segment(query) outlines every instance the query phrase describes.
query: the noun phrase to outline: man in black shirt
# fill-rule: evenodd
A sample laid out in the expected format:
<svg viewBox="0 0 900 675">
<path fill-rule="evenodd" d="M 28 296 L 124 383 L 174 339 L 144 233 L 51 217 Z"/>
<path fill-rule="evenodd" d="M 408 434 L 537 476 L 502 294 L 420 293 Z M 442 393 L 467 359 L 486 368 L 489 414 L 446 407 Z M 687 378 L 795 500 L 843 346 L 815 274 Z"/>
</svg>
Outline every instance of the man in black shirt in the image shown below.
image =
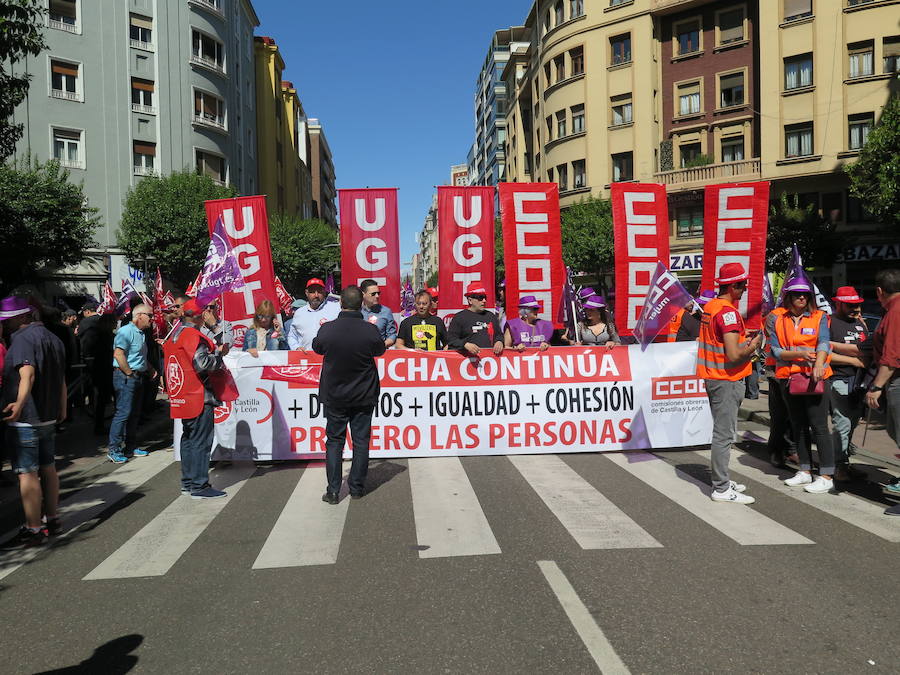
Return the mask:
<svg viewBox="0 0 900 675">
<path fill-rule="evenodd" d="M 504 338 L 502 329 L 495 314 L 485 309 L 486 297 L 486 291 L 480 283 L 472 282 L 464 293 L 470 308 L 461 311 L 454 316 L 448 328 L 449 346 L 453 349 L 460 349 L 477 356 L 480 348 L 493 348 L 494 353 L 498 355 L 504 350 Z"/>
<path fill-rule="evenodd" d="M 446 327 L 441 319 L 431 313 L 433 298 L 429 291 L 424 290 L 417 293 L 415 297 L 415 304 L 416 314 L 406 318 L 400 324 L 396 346 L 400 348 L 412 348 L 430 351 L 446 349 L 448 339 Z"/>
<path fill-rule="evenodd" d="M 834 298 L 835 312 L 830 318 L 830 329 L 832 354 L 831 363 L 833 373 L 831 391 L 831 411 L 833 426 L 836 465 L 835 480 L 846 481 L 852 478 L 849 463 L 850 448 L 852 436 L 862 414 L 863 392 L 859 386 L 864 364 L 863 356 L 868 333 L 867 329 L 861 318 L 861 304 L 863 300 L 854 287 L 839 287 Z"/>
</svg>

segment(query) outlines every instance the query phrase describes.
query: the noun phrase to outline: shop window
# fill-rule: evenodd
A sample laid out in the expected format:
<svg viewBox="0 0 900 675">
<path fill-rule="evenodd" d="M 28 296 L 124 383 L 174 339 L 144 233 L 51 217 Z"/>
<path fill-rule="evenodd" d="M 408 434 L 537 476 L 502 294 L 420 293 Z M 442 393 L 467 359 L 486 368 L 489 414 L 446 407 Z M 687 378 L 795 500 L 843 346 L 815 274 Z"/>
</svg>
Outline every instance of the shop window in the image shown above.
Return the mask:
<svg viewBox="0 0 900 675">
<path fill-rule="evenodd" d="M 676 238 L 697 238 L 703 236 L 704 209 L 702 205 L 697 206 L 681 207 L 676 209 Z"/>
</svg>

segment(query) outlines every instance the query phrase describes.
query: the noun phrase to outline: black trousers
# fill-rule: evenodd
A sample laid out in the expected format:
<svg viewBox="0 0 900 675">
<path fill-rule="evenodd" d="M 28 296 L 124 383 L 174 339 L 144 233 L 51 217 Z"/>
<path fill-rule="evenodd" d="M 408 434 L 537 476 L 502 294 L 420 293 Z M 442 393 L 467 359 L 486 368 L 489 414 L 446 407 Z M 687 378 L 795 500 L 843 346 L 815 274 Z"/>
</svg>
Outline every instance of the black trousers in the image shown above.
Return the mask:
<svg viewBox="0 0 900 675">
<path fill-rule="evenodd" d="M 374 405 L 365 407 L 343 407 L 325 406 L 326 426 L 326 463 L 327 491 L 335 494 L 339 493 L 342 480 L 342 455 L 346 440 L 347 426 L 350 428 L 353 455 L 348 482 L 350 493 L 363 492 L 368 469 L 370 436 Z"/>
<path fill-rule="evenodd" d="M 820 395 L 797 395 L 788 393 L 788 380 L 782 380 L 793 434 L 797 447 L 800 469 L 808 472 L 812 467 L 811 448 L 811 441 L 815 440 L 819 455 L 819 473 L 829 475 L 834 474 L 835 458 L 832 436 L 828 428 L 828 416 L 830 408 L 830 381 L 825 380 L 824 393 Z"/>
<path fill-rule="evenodd" d="M 768 387 L 768 406 L 770 417 L 770 432 L 767 446 L 770 456 L 775 455 L 782 460 L 787 455 L 796 452 L 796 445 L 793 438 L 784 390 L 778 380 L 773 377 L 767 377 Z"/>
</svg>

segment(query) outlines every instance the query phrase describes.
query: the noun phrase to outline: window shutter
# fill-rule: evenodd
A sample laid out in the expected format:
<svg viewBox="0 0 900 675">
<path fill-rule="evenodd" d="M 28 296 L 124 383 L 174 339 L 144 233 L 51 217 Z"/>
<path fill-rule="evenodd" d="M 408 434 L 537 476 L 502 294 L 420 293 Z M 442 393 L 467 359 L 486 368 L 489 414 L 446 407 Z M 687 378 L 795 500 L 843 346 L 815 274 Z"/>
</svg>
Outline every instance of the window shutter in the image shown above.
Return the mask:
<svg viewBox="0 0 900 675">
<path fill-rule="evenodd" d="M 148 143 L 134 142 L 134 152 L 137 154 L 144 155 L 155 156 L 156 145 L 152 143 Z"/>
<path fill-rule="evenodd" d="M 132 88 L 147 91 L 154 92 L 155 82 L 134 78 L 132 78 Z"/>
<path fill-rule="evenodd" d="M 743 23 L 744 13 L 742 9 L 737 9 L 724 12 L 720 15 L 721 19 L 720 30 L 720 43 L 727 43 L 742 40 L 744 37 Z"/>
<path fill-rule="evenodd" d="M 893 57 L 900 56 L 900 38 L 896 37 L 885 38 L 883 42 L 883 57 Z"/>
<path fill-rule="evenodd" d="M 51 69 L 53 73 L 78 77 L 78 66 L 66 63 L 55 61 L 51 62 Z"/>
<path fill-rule="evenodd" d="M 784 18 L 787 19 L 793 17 L 812 13 L 812 5 L 811 0 L 784 0 Z"/>
<path fill-rule="evenodd" d="M 152 20 L 148 18 L 132 14 L 130 17 L 130 24 L 139 28 L 152 29 Z"/>
<path fill-rule="evenodd" d="M 720 86 L 721 90 L 729 89 L 734 87 L 743 86 L 743 73 L 734 73 L 720 77 Z"/>
</svg>

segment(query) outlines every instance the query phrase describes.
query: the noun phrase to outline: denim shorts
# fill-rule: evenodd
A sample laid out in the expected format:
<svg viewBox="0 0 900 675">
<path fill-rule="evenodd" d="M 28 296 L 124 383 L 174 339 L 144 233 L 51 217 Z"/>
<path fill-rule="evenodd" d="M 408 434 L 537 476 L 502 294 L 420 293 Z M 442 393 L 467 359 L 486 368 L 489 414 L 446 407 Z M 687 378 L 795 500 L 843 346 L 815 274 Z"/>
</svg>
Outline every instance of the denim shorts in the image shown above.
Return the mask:
<svg viewBox="0 0 900 675">
<path fill-rule="evenodd" d="M 51 424 L 43 426 L 8 426 L 6 434 L 7 442 L 7 447 L 11 455 L 11 462 L 14 473 L 20 474 L 36 472 L 41 467 L 55 464 L 55 426 Z"/>
</svg>

